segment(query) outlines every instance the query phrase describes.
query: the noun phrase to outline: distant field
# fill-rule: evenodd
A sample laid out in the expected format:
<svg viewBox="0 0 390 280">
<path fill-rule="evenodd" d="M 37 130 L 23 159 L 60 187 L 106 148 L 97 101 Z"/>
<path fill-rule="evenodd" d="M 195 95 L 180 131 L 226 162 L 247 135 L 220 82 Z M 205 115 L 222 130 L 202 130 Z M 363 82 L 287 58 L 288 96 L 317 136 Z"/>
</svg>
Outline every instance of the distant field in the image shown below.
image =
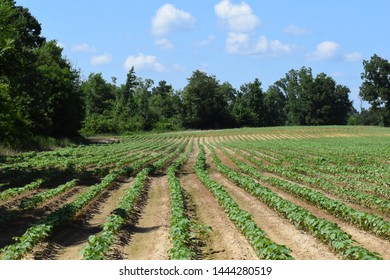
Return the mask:
<svg viewBox="0 0 390 280">
<path fill-rule="evenodd" d="M 390 129 L 374 127 L 294 127 L 222 130 L 216 131 L 191 131 L 157 134 L 146 134 L 96 139 L 97 144 L 60 149 L 49 152 L 32 152 L 0 158 L 0 256 L 4 259 L 202 259 L 235 260 L 258 259 L 390 259 Z M 120 140 L 113 143 L 112 138 Z"/>
</svg>

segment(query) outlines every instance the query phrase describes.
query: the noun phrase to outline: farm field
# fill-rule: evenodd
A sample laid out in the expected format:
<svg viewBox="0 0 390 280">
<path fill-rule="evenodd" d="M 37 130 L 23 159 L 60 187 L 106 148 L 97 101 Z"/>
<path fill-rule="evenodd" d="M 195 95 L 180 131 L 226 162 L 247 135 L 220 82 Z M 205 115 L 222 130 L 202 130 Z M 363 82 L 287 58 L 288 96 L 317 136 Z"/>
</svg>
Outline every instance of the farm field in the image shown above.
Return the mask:
<svg viewBox="0 0 390 280">
<path fill-rule="evenodd" d="M 336 127 L 292 127 L 180 132 L 157 134 L 138 134 L 116 137 L 119 141 L 66 148 L 45 152 L 32 152 L 0 158 L 0 259 L 129 259 L 140 260 L 195 259 L 207 260 L 294 259 L 301 260 L 390 259 L 390 129 L 367 127 Z"/>
</svg>

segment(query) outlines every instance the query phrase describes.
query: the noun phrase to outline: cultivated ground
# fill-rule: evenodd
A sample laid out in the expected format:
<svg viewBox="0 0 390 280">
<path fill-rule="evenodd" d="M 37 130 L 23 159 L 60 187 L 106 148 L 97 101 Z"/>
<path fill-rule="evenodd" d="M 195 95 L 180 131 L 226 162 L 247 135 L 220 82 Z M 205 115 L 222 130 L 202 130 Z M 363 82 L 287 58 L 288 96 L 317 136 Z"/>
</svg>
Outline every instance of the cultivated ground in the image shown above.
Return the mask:
<svg viewBox="0 0 390 280">
<path fill-rule="evenodd" d="M 0 158 L 0 256 L 4 259 L 134 259 L 142 260 L 191 259 L 222 260 L 281 259 L 390 259 L 390 130 L 383 128 L 359 127 L 293 127 L 289 128 L 267 128 L 138 135 L 119 137 L 120 141 L 99 142 L 94 144 L 39 153 L 34 152 Z"/>
</svg>

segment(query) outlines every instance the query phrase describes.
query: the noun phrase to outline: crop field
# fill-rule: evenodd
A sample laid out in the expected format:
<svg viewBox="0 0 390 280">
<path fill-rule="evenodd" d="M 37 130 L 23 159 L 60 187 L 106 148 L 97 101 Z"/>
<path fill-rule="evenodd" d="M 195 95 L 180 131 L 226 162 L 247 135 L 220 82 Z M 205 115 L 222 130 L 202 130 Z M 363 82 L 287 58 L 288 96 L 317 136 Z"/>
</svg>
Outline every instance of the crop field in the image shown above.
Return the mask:
<svg viewBox="0 0 390 280">
<path fill-rule="evenodd" d="M 180 259 L 230 260 L 270 259 L 275 260 L 296 259 L 301 260 L 390 259 L 390 130 L 385 128 L 356 127 L 283 127 L 210 131 L 194 131 L 153 134 L 138 134 L 114 137 L 118 141 L 107 141 L 103 138 L 94 144 L 64 148 L 46 152 L 32 152 L 0 157 L 0 258 L 5 260 L 14 259 L 87 259 L 112 259 L 157 260 Z"/>
</svg>

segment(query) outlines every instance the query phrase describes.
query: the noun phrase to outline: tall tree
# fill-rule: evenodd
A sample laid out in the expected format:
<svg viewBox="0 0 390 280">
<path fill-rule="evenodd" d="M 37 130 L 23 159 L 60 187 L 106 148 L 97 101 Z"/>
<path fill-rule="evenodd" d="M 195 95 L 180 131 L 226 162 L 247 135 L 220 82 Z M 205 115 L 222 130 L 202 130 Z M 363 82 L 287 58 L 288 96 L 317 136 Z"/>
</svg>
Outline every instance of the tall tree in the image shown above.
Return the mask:
<svg viewBox="0 0 390 280">
<path fill-rule="evenodd" d="M 286 98 L 286 102 L 287 124 L 292 125 L 308 125 L 306 117 L 310 109 L 310 95 L 312 91 L 313 81 L 312 71 L 311 68 L 302 67 L 300 70 L 291 70 L 281 79 L 275 83 L 282 91 Z"/>
<path fill-rule="evenodd" d="M 240 87 L 240 93 L 236 109 L 236 115 L 241 125 L 246 126 L 252 126 L 257 127 L 265 125 L 265 118 L 266 112 L 264 104 L 264 93 L 262 89 L 260 80 L 257 78 L 252 82 L 244 84 Z"/>
<path fill-rule="evenodd" d="M 16 135 L 18 139 L 22 134 L 28 137 L 35 135 L 45 135 L 57 137 L 69 137 L 77 134 L 82 120 L 82 100 L 79 89 L 79 73 L 73 69 L 70 64 L 62 55 L 62 49 L 53 41 L 48 42 L 41 34 L 41 26 L 37 19 L 31 15 L 28 9 L 16 5 L 14 0 L 3 0 L 0 4 L 0 75 L 1 90 L 0 105 L 4 111 L 3 116 L 8 115 L 6 135 Z M 9 106 L 7 100 L 12 100 L 12 108 L 9 110 L 4 108 Z"/>
<path fill-rule="evenodd" d="M 183 115 L 184 125 L 189 128 L 208 129 L 224 127 L 222 126 L 225 121 L 225 117 L 226 107 L 228 106 L 227 101 L 224 95 L 224 91 L 220 91 L 220 85 L 215 76 L 210 76 L 203 72 L 196 69 L 188 80 L 188 83 L 183 92 Z"/>
<path fill-rule="evenodd" d="M 81 86 L 85 101 L 85 118 L 84 131 L 92 133 L 111 133 L 118 130 L 117 125 L 114 119 L 114 107 L 116 100 L 115 89 L 112 84 L 108 83 L 103 77 L 101 73 L 91 73 L 86 81 L 83 82 Z"/>
<path fill-rule="evenodd" d="M 342 125 L 347 123 L 348 115 L 352 107 L 352 103 L 349 99 L 350 89 L 342 85 L 337 85 L 333 78 L 330 77 L 323 73 L 319 73 L 314 80 L 312 92 L 310 100 L 310 109 L 307 116 L 307 123 L 311 125 Z"/>
<path fill-rule="evenodd" d="M 36 58 L 34 65 L 35 73 L 30 75 L 30 79 L 34 84 L 34 88 L 30 90 L 34 93 L 34 97 L 28 109 L 30 115 L 40 129 L 35 132 L 42 135 L 48 135 L 58 137 L 68 137 L 77 135 L 80 128 L 84 115 L 84 106 L 80 87 L 79 72 L 73 69 L 71 65 L 62 55 L 62 48 L 57 45 L 56 41 L 44 42 L 42 46 L 34 51 Z"/>
<path fill-rule="evenodd" d="M 314 79 L 310 68 L 302 67 L 299 71 L 293 70 L 289 71 L 284 78 L 275 83 L 280 89 L 286 97 L 286 102 L 287 124 L 292 125 L 335 125 L 346 124 L 348 116 L 352 106 L 349 96 L 350 90 L 345 86 L 341 85 L 337 85 L 335 81 L 330 77 L 323 73 L 318 74 Z"/>
<path fill-rule="evenodd" d="M 287 117 L 285 109 L 286 103 L 286 98 L 280 88 L 275 85 L 271 85 L 265 94 L 264 99 L 264 104 L 266 113 L 265 118 L 265 126 L 281 126 L 285 125 Z"/>
<path fill-rule="evenodd" d="M 370 60 L 363 60 L 364 71 L 361 75 L 363 82 L 360 88 L 360 95 L 362 99 L 369 102 L 376 110 L 380 110 L 382 113 L 382 122 L 384 126 L 390 126 L 390 65 L 389 61 L 374 54 Z"/>
</svg>

